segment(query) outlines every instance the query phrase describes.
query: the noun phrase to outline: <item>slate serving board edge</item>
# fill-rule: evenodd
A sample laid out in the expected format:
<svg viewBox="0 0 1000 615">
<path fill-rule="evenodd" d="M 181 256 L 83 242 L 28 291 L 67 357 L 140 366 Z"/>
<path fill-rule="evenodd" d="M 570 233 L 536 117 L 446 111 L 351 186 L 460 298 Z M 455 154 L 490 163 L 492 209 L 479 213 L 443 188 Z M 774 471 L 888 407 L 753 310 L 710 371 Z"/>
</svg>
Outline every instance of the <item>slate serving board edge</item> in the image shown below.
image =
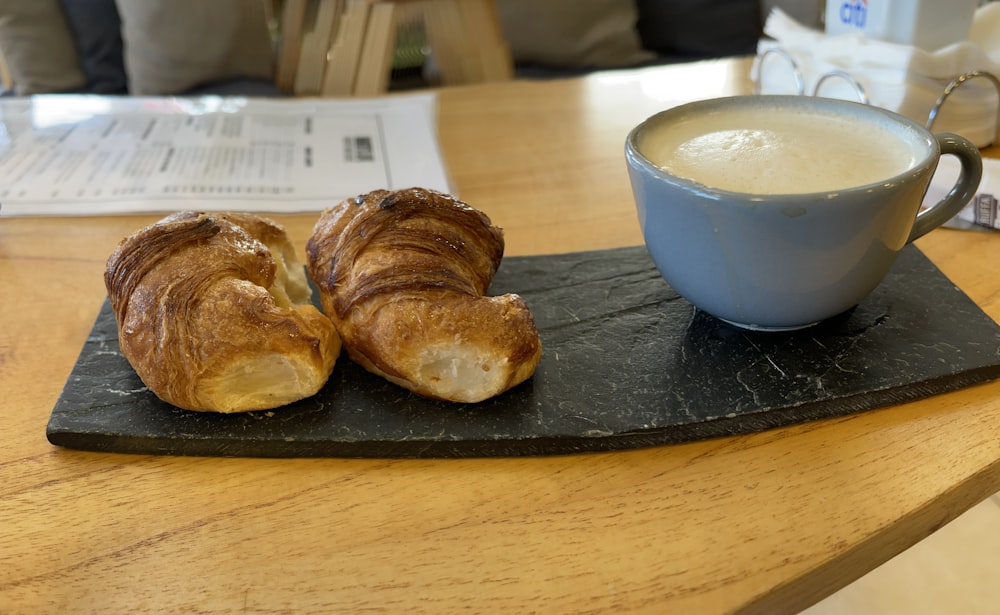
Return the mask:
<svg viewBox="0 0 1000 615">
<path fill-rule="evenodd" d="M 505 457 L 567 455 L 628 450 L 678 444 L 729 436 L 754 433 L 827 419 L 846 417 L 864 412 L 920 400 L 1000 379 L 1000 367 L 986 367 L 917 385 L 861 394 L 851 398 L 805 404 L 750 416 L 720 417 L 707 422 L 627 433 L 615 434 L 613 438 L 598 436 L 570 440 L 556 437 L 539 437 L 521 440 L 515 443 L 486 440 L 424 441 L 410 440 L 403 445 L 398 441 L 373 441 L 357 442 L 328 439 L 311 441 L 272 441 L 264 451 L 256 442 L 249 444 L 229 439 L 188 438 L 183 450 L 178 450 L 175 437 L 130 437 L 98 432 L 87 433 L 80 430 L 55 428 L 47 431 L 48 440 L 53 445 L 81 451 L 150 455 L 277 458 L 382 458 L 389 459 Z"/>
<path fill-rule="evenodd" d="M 707 379 L 715 383 L 732 368 L 745 369 L 766 384 L 775 373 L 753 353 L 762 347 L 780 362 L 817 358 L 801 351 L 807 337 L 750 335 L 693 310 L 656 276 L 643 249 L 631 248 L 547 257 L 513 257 L 507 278 L 498 274 L 498 291 L 520 290 L 538 314 L 548 357 L 534 379 L 489 402 L 463 410 L 402 394 L 393 384 L 350 401 L 371 408 L 371 415 L 386 424 L 368 430 L 369 438 L 338 438 L 338 420 L 366 422 L 368 413 L 340 416 L 324 399 L 300 401 L 297 411 L 317 424 L 315 433 L 283 433 L 279 421 L 200 416 L 173 409 L 172 415 L 148 392 L 119 402 L 114 396 L 90 400 L 91 389 L 109 386 L 82 368 L 89 361 L 118 361 L 117 368 L 138 380 L 120 355 L 112 358 L 110 334 L 106 303 L 51 416 L 45 433 L 52 444 L 73 449 L 137 454 L 260 457 L 412 458 L 530 456 L 623 450 L 740 434 L 851 414 L 920 399 L 1000 378 L 1000 328 L 914 247 L 909 246 L 893 276 L 869 303 L 811 335 L 848 351 L 868 344 L 868 352 L 892 351 L 897 345 L 910 354 L 937 345 L 929 356 L 917 358 L 914 376 L 886 373 L 825 382 L 838 389 L 825 397 L 812 391 L 776 388 L 759 408 L 728 389 L 721 398 L 699 397 L 695 384 L 680 414 L 653 389 L 633 407 L 609 408 L 610 403 L 583 391 L 575 401 L 577 414 L 594 413 L 599 429 L 585 429 L 554 413 L 538 425 L 528 424 L 533 412 L 548 413 L 556 395 L 573 395 L 579 384 L 556 382 L 564 373 L 552 361 L 552 352 L 573 353 L 579 337 L 589 335 L 587 326 L 600 332 L 604 319 L 640 318 L 626 327 L 656 325 L 665 343 L 654 348 L 633 339 L 633 346 L 615 352 L 650 352 L 647 378 L 677 372 L 681 384 L 702 371 L 704 358 L 676 359 L 691 352 L 670 353 L 682 345 L 697 349 L 717 347 L 726 352 Z M 592 306 L 590 317 L 574 305 L 574 320 L 565 317 L 559 304 L 579 295 L 609 297 L 609 279 L 626 291 L 621 304 Z M 380 380 L 348 362 L 336 368 L 347 381 L 360 381 L 359 388 L 378 388 Z M 603 357 L 575 357 L 590 364 L 590 373 L 604 373 Z M 967 340 L 964 347 L 948 348 L 957 325 Z M 407 421 L 414 418 L 426 428 L 406 433 Z M 549 291 L 549 284 L 566 292 L 561 299 Z M 735 414 L 719 416 L 720 408 L 737 407 Z M 804 368 L 818 371 L 825 366 L 821 360 Z M 912 324 L 929 317 L 929 326 L 916 328 Z M 630 375 L 609 375 L 628 385 Z M 456 425 L 451 435 L 440 428 Z"/>
</svg>

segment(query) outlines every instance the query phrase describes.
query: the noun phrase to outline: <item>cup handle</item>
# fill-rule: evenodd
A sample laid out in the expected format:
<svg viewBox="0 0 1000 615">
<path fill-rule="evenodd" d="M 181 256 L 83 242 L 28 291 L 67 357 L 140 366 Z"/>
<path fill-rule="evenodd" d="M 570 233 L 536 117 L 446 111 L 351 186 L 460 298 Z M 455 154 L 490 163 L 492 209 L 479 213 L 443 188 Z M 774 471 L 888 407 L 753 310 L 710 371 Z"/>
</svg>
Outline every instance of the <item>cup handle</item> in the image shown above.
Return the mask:
<svg viewBox="0 0 1000 615">
<path fill-rule="evenodd" d="M 934 136 L 938 141 L 942 155 L 948 154 L 955 155 L 960 161 L 961 169 L 958 179 L 946 196 L 939 202 L 919 212 L 907 241 L 911 242 L 931 231 L 957 215 L 975 195 L 982 177 L 982 160 L 978 149 L 968 140 L 958 135 L 950 133 L 941 133 Z"/>
</svg>

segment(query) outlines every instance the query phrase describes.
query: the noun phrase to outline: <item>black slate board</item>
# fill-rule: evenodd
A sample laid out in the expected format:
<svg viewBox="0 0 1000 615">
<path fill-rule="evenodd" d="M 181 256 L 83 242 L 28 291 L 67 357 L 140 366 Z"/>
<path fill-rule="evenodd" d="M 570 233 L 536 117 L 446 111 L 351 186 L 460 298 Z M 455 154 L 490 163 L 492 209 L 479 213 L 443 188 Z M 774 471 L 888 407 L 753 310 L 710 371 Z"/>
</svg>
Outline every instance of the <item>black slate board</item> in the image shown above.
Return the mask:
<svg viewBox="0 0 1000 615">
<path fill-rule="evenodd" d="M 119 352 L 113 315 L 106 301 L 49 421 L 46 434 L 52 444 L 76 449 L 149 454 L 272 457 L 440 457 L 541 455 L 624 449 L 745 433 L 867 410 L 953 390 L 1000 377 L 1000 328 L 912 245 L 903 250 L 890 276 L 867 300 L 851 311 L 803 332 L 755 333 L 735 328 L 694 309 L 662 280 L 642 247 L 561 255 L 505 258 L 491 293 L 520 292 L 531 307 L 543 339 L 544 357 L 533 379 L 499 397 L 473 406 L 427 401 L 371 375 L 342 356 L 327 386 L 317 396 L 274 411 L 224 415 L 189 412 L 166 405 L 149 392 Z"/>
</svg>

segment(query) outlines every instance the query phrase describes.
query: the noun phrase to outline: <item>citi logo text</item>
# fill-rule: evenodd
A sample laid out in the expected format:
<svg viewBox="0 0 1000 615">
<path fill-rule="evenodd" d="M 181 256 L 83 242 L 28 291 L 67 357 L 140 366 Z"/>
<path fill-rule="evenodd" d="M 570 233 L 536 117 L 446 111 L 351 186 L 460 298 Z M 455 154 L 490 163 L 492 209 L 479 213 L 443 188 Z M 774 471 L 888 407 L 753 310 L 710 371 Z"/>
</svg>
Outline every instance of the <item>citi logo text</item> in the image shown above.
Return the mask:
<svg viewBox="0 0 1000 615">
<path fill-rule="evenodd" d="M 838 13 L 840 20 L 843 24 L 849 25 L 863 29 L 867 20 L 868 0 L 846 0 L 841 6 Z"/>
</svg>

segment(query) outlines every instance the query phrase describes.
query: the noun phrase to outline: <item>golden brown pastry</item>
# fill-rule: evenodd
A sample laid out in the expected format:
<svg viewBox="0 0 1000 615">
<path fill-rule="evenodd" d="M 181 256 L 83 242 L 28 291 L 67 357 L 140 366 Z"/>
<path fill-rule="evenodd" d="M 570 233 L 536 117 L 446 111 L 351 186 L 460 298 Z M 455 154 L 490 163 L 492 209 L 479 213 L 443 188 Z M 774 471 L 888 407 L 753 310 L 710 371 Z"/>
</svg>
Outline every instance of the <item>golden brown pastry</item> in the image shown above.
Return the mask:
<svg viewBox="0 0 1000 615">
<path fill-rule="evenodd" d="M 397 191 L 378 190 L 337 204 L 322 213 L 307 244 L 309 274 L 318 285 L 325 313 L 333 320 L 352 359 L 370 371 L 423 396 L 458 402 L 478 402 L 498 394 L 531 377 L 541 357 L 541 343 L 532 316 L 522 298 L 514 294 L 492 297 L 484 296 L 500 263 L 504 246 L 502 233 L 484 214 L 451 196 L 428 190 L 415 188 Z"/>
<path fill-rule="evenodd" d="M 304 271 L 282 226 L 253 214 L 186 212 L 172 215 L 124 239 L 108 260 L 105 281 L 117 322 L 121 350 L 146 385 L 165 402 L 190 410 L 228 413 L 275 408 L 315 394 L 327 381 L 340 350 L 340 340 L 331 322 L 310 303 L 311 291 Z"/>
</svg>

